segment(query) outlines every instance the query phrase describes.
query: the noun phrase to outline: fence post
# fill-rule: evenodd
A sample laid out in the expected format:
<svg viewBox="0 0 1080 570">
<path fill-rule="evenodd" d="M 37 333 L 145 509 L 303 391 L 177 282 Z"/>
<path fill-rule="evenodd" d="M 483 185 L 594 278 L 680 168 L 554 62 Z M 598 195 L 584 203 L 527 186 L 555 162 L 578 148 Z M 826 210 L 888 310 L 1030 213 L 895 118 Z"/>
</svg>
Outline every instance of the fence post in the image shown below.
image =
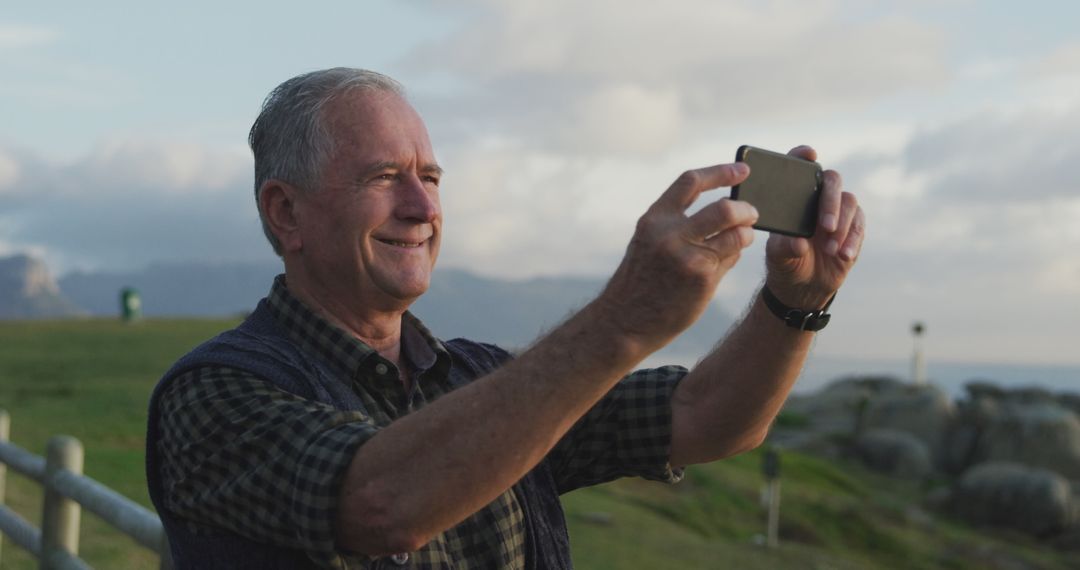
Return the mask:
<svg viewBox="0 0 1080 570">
<path fill-rule="evenodd" d="M 777 548 L 779 544 L 778 536 L 779 532 L 780 486 L 780 455 L 776 448 L 768 447 L 763 457 L 763 470 L 766 481 L 767 521 L 766 544 L 769 548 Z"/>
<path fill-rule="evenodd" d="M 55 567 L 54 557 L 61 551 L 77 557 L 79 542 L 79 532 L 81 508 L 78 503 L 63 496 L 53 488 L 54 474 L 63 469 L 81 475 L 83 468 L 84 456 L 82 444 L 74 437 L 59 435 L 51 437 L 47 445 L 45 477 L 45 488 L 42 521 L 42 548 L 41 569 L 51 569 Z"/>
<path fill-rule="evenodd" d="M 0 408 L 0 443 L 5 443 L 9 441 L 10 433 L 10 416 L 6 410 Z M 5 506 L 6 470 L 6 464 L 0 460 L 0 507 Z M 3 533 L 0 531 L 0 565 L 2 565 L 2 549 Z"/>
</svg>

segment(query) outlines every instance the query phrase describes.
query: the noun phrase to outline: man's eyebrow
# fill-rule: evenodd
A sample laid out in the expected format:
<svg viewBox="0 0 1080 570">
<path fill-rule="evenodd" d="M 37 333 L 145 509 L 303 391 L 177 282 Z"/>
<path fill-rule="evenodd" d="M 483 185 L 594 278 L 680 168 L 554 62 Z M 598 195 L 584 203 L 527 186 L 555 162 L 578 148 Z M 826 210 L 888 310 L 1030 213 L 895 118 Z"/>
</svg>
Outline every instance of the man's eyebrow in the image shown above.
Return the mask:
<svg viewBox="0 0 1080 570">
<path fill-rule="evenodd" d="M 430 163 L 421 167 L 421 172 L 428 174 L 433 174 L 441 176 L 444 174 L 444 169 L 438 165 L 434 163 Z"/>
<path fill-rule="evenodd" d="M 364 170 L 367 172 L 376 172 L 382 170 L 402 170 L 401 163 L 394 161 L 380 161 L 371 164 Z M 421 173 L 430 174 L 443 175 L 445 169 L 434 163 L 429 163 L 424 165 L 419 169 Z"/>
</svg>

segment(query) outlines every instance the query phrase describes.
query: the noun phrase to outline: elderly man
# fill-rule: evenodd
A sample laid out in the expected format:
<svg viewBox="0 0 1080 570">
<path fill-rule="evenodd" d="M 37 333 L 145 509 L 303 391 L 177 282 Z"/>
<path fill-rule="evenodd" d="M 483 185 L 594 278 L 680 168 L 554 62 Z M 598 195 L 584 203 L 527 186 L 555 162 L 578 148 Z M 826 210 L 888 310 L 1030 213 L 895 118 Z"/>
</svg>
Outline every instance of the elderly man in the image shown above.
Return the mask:
<svg viewBox="0 0 1080 570">
<path fill-rule="evenodd" d="M 630 371 L 699 318 L 721 279 L 752 240 L 756 211 L 746 203 L 721 198 L 688 217 L 684 211 L 703 191 L 739 183 L 750 173 L 746 164 L 724 164 L 685 172 L 644 213 L 618 270 L 598 297 L 515 359 L 496 346 L 460 339 L 444 342 L 433 337 L 407 308 L 426 291 L 439 249 L 442 226 L 439 189 L 441 175 L 423 122 L 394 80 L 370 71 L 337 68 L 295 77 L 272 91 L 250 133 L 258 207 L 266 234 L 286 269 L 247 321 L 192 351 L 163 376 L 151 401 L 147 455 L 150 492 L 167 529 L 178 568 L 567 568 L 571 560 L 558 494 L 627 475 L 676 482 L 683 466 L 737 454 L 759 445 L 799 372 L 815 333 L 790 326 L 774 312 L 778 304 L 809 311 L 825 308 L 856 260 L 864 234 L 864 217 L 853 195 L 841 192 L 839 175 L 826 172 L 818 233 L 810 240 L 772 235 L 767 246 L 767 282 L 740 324 L 692 371 L 677 367 Z M 792 153 L 814 160 L 814 150 L 801 146 Z"/>
</svg>

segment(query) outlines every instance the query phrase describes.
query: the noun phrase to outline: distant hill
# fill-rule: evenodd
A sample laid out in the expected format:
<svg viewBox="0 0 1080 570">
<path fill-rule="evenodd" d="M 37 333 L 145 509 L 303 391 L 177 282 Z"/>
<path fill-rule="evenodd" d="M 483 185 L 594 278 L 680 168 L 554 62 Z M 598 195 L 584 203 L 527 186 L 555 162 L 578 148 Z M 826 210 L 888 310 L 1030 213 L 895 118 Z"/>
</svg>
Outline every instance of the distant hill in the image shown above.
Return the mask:
<svg viewBox="0 0 1080 570">
<path fill-rule="evenodd" d="M 20 254 L 0 259 L 0 319 L 24 319 L 64 317 L 77 315 L 81 313 L 77 305 L 62 295 L 56 282 L 49 273 L 44 262 L 25 254 Z"/>
<path fill-rule="evenodd" d="M 118 315 L 120 290 L 126 287 L 134 287 L 141 296 L 143 314 L 149 316 L 222 316 L 250 312 L 258 301 L 268 292 L 273 277 L 282 271 L 278 263 L 157 263 L 139 271 L 123 272 L 73 272 L 62 277 L 58 285 L 74 302 L 94 315 Z"/>
<path fill-rule="evenodd" d="M 542 332 L 556 325 L 598 293 L 605 283 L 604 279 L 576 277 L 548 277 L 514 281 L 483 277 L 461 269 L 438 269 L 429 291 L 413 306 L 413 311 L 441 338 L 464 337 L 498 343 L 509 348 L 526 346 Z M 123 287 L 133 287 L 140 292 L 144 314 L 148 316 L 219 316 L 249 312 L 267 292 L 273 277 L 282 270 L 278 263 L 257 264 L 253 263 L 219 264 L 174 263 L 153 265 L 141 271 L 97 273 L 78 272 L 67 275 L 60 280 L 60 287 L 74 302 L 94 315 L 115 315 L 118 311 L 118 294 Z M 697 325 L 670 346 L 668 350 L 699 353 L 711 347 L 731 325 L 732 317 L 713 304 Z"/>
</svg>

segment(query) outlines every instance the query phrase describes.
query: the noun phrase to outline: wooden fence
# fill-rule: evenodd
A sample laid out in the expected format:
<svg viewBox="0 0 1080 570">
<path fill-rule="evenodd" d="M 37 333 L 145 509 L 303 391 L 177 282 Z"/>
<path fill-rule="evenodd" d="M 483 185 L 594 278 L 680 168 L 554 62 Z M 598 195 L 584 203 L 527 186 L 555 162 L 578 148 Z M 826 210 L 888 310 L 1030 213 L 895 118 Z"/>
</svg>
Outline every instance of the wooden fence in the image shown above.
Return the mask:
<svg viewBox="0 0 1080 570">
<path fill-rule="evenodd" d="M 157 515 L 100 483 L 82 475 L 83 451 L 81 443 L 73 437 L 58 435 L 49 440 L 45 457 L 39 457 L 9 442 L 10 416 L 0 408 L 0 541 L 6 534 L 16 544 L 34 555 L 39 560 L 41 569 L 90 569 L 78 556 L 80 518 L 82 506 L 109 524 L 160 555 L 160 569 L 172 569 L 166 535 Z M 4 504 L 6 466 L 42 485 L 44 489 L 41 530 L 36 528 Z"/>
</svg>

